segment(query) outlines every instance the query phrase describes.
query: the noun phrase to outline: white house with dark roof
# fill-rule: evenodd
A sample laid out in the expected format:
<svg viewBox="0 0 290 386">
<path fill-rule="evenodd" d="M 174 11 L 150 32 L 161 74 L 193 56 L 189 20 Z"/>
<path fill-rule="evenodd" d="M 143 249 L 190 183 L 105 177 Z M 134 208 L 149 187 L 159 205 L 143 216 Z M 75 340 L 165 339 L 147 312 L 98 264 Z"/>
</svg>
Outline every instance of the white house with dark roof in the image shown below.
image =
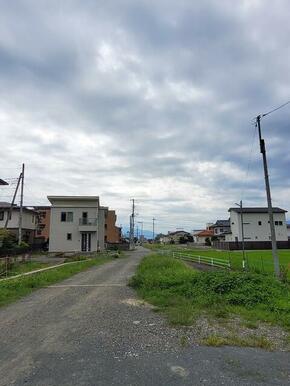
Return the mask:
<svg viewBox="0 0 290 386">
<path fill-rule="evenodd" d="M 9 216 L 9 212 L 10 210 L 11 204 L 7 202 L 0 202 L 0 228 L 4 228 L 7 218 L 9 217 L 7 227 L 8 230 L 15 235 L 16 239 L 18 239 L 19 220 L 20 208 L 16 203 L 12 208 L 11 215 Z M 22 213 L 22 240 L 30 244 L 34 242 L 35 231 L 37 226 L 37 212 L 32 208 L 24 206 Z"/>
<path fill-rule="evenodd" d="M 244 240 L 246 249 L 271 249 L 271 236 L 269 220 L 268 208 L 264 207 L 243 207 Z M 222 246 L 231 249 L 240 249 L 242 241 L 242 232 L 241 209 L 242 208 L 234 207 L 229 209 L 230 217 L 230 231 L 225 234 L 225 245 Z M 286 217 L 287 211 L 278 207 L 274 207 L 273 212 L 277 244 L 278 248 L 288 248 L 288 241 Z"/>
<path fill-rule="evenodd" d="M 230 221 L 229 219 L 225 220 L 217 220 L 216 223 L 213 224 L 208 228 L 213 231 L 214 236 L 218 236 L 225 233 L 229 232 L 231 230 Z"/>
</svg>

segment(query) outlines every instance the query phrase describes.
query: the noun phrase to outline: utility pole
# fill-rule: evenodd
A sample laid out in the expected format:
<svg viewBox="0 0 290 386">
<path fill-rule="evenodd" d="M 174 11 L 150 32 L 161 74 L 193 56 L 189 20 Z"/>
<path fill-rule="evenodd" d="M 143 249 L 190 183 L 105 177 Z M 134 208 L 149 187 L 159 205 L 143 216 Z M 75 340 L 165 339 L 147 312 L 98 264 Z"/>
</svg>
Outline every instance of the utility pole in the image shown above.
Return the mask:
<svg viewBox="0 0 290 386">
<path fill-rule="evenodd" d="M 277 246 L 275 230 L 273 212 L 271 195 L 269 179 L 267 161 L 265 143 L 264 139 L 262 137 L 260 120 L 261 122 L 261 114 L 256 119 L 259 134 L 260 150 L 262 154 L 263 160 L 264 174 L 266 191 L 267 197 L 268 209 L 270 225 L 271 236 L 272 246 L 272 252 L 274 263 L 274 268 L 276 277 L 279 278 L 280 276 L 280 270 L 279 259 L 277 250 Z"/>
<path fill-rule="evenodd" d="M 132 203 L 132 213 L 130 217 L 130 249 L 133 249 L 134 247 L 134 235 L 135 219 L 134 221 L 135 215 L 135 200 L 133 199 L 131 199 Z"/>
<path fill-rule="evenodd" d="M 141 224 L 141 228 L 140 235 L 141 243 L 143 240 L 143 222 L 141 221 L 139 221 L 138 224 Z"/>
<path fill-rule="evenodd" d="M 153 216 L 152 221 L 152 240 L 154 244 L 155 234 L 155 222 L 156 220 Z"/>
<path fill-rule="evenodd" d="M 242 199 L 238 205 L 236 202 L 236 205 L 240 207 L 241 218 L 241 222 L 242 240 L 242 252 L 243 258 L 242 262 L 243 268 L 245 271 L 246 264 L 245 253 L 244 236 L 244 228 L 243 211 L 243 204 Z"/>
<path fill-rule="evenodd" d="M 21 172 L 18 178 L 16 187 L 14 193 L 12 201 L 8 212 L 4 227 L 4 229 L 7 229 L 9 219 L 11 218 L 13 208 L 17 194 L 18 190 L 22 175 L 22 173 Z"/>
<path fill-rule="evenodd" d="M 23 203 L 24 185 L 24 172 L 25 166 L 23 162 L 22 166 L 21 179 L 21 190 L 20 203 L 19 220 L 19 224 L 18 241 L 18 245 L 20 245 L 22 241 L 22 227 L 23 209 Z"/>
</svg>

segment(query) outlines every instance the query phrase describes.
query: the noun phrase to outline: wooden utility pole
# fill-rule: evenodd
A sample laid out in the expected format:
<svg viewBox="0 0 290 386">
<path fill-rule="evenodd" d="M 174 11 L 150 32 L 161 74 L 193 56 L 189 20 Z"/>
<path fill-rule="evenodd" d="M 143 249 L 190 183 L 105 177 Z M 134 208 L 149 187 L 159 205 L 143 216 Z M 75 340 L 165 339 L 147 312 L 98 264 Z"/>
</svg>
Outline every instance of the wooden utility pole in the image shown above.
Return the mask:
<svg viewBox="0 0 290 386">
<path fill-rule="evenodd" d="M 18 245 L 20 245 L 22 241 L 22 227 L 23 209 L 23 203 L 24 185 L 24 172 L 25 166 L 23 162 L 22 166 L 21 179 L 21 189 L 20 202 L 19 219 L 18 239 Z"/>
<path fill-rule="evenodd" d="M 280 270 L 279 259 L 277 250 L 277 246 L 275 230 L 273 212 L 271 195 L 269 179 L 267 161 L 265 143 L 264 139 L 262 137 L 260 120 L 261 122 L 261 114 L 256 119 L 259 135 L 260 148 L 260 152 L 262 153 L 264 172 L 265 183 L 267 199 L 270 225 L 271 236 L 272 248 L 272 252 L 274 263 L 274 268 L 276 277 L 279 278 L 280 276 Z"/>
</svg>

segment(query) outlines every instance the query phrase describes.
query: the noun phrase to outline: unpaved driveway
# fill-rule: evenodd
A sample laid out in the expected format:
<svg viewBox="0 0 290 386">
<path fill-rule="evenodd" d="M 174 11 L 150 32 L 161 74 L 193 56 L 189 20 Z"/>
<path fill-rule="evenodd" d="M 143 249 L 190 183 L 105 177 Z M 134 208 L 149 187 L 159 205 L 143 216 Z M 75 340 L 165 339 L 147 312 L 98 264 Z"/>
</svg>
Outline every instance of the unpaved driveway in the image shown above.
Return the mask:
<svg viewBox="0 0 290 386">
<path fill-rule="evenodd" d="M 0 332 L 0 385 L 55 386 L 83 385 L 87 386 L 106 385 L 197 385 L 201 384 L 212 385 L 290 385 L 290 353 L 279 352 L 275 353 L 254 349 L 230 348 L 215 348 L 194 346 L 183 348 L 181 344 L 183 332 L 166 326 L 164 319 L 146 306 L 137 301 L 134 291 L 125 285 L 146 251 L 140 248 L 128 258 L 116 260 L 102 266 L 92 268 L 58 284 L 37 291 L 20 301 L 0 310 L 1 327 Z"/>
</svg>

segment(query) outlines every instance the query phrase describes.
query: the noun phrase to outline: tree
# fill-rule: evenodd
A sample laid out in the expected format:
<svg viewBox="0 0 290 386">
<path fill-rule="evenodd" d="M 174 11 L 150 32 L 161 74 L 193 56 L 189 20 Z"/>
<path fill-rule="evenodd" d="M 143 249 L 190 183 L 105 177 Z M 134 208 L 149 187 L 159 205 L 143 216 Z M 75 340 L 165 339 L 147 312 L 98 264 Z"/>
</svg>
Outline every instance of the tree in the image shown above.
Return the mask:
<svg viewBox="0 0 290 386">
<path fill-rule="evenodd" d="M 209 237 L 208 236 L 205 240 L 205 245 L 210 246 L 211 246 L 211 242 Z"/>
</svg>

